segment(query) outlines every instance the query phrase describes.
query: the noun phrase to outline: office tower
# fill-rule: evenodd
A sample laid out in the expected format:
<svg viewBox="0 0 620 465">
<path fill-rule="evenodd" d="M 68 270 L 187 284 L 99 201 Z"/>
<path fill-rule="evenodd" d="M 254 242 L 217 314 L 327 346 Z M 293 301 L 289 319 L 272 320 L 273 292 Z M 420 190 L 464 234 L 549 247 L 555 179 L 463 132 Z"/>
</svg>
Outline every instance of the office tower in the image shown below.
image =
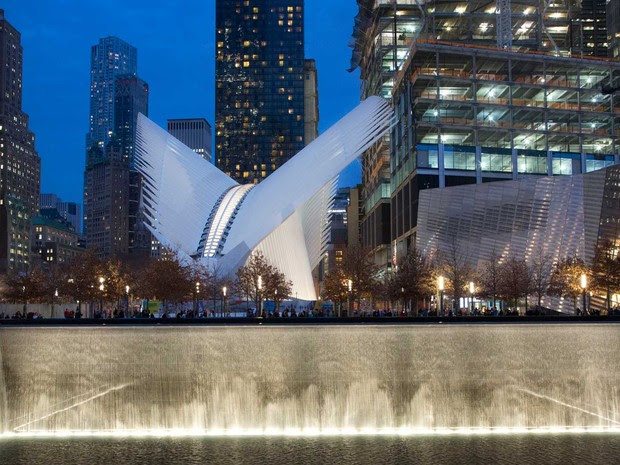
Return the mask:
<svg viewBox="0 0 620 465">
<path fill-rule="evenodd" d="M 130 175 L 129 160 L 124 156 L 122 147 L 117 143 L 109 143 L 105 156 L 99 147 L 95 146 L 88 150 L 87 166 L 85 173 L 84 188 L 88 195 L 85 199 L 84 230 L 87 248 L 103 258 L 129 254 L 129 197 Z"/>
<path fill-rule="evenodd" d="M 146 249 L 150 251 L 150 237 L 142 239 L 140 212 L 141 177 L 133 168 L 136 138 L 136 121 L 139 113 L 148 114 L 149 86 L 137 76 L 137 52 L 135 48 L 118 38 L 108 36 L 93 47 L 91 62 L 91 127 L 87 139 L 88 143 L 84 187 L 84 230 L 87 247 L 103 257 L 126 254 L 140 247 L 146 241 Z"/>
<path fill-rule="evenodd" d="M 131 75 L 118 75 L 115 81 L 114 102 L 114 137 L 122 148 L 123 155 L 129 159 L 130 165 L 133 163 L 135 148 L 136 128 L 138 113 L 142 113 L 148 117 L 148 108 L 149 88 L 148 84 L 138 77 Z"/>
<path fill-rule="evenodd" d="M 168 132 L 188 147 L 210 162 L 212 159 L 212 135 L 211 126 L 205 118 L 195 118 L 193 119 L 169 119 L 167 123 Z"/>
<path fill-rule="evenodd" d="M 115 87 L 118 76 L 125 75 L 135 76 L 137 72 L 137 49 L 119 38 L 110 36 L 99 40 L 98 44 L 91 47 L 90 86 L 90 119 L 89 132 L 87 136 L 87 149 L 96 144 L 105 152 L 107 144 L 111 139 L 115 129 Z"/>
<path fill-rule="evenodd" d="M 606 17 L 607 39 L 609 50 L 609 56 L 613 58 L 618 58 L 620 55 L 620 0 L 608 0 L 606 7 Z"/>
<path fill-rule="evenodd" d="M 420 27 L 419 8 L 415 2 L 390 0 L 384 0 L 379 2 L 364 1 L 358 2 L 360 10 L 357 16 L 353 34 L 353 53 L 351 70 L 360 68 L 362 84 L 360 98 L 363 100 L 372 95 L 379 95 L 391 101 L 395 72 L 402 66 L 411 43 L 410 35 Z M 361 244 L 372 251 L 375 263 L 386 271 L 392 260 L 390 244 L 390 204 L 391 192 L 389 151 L 391 146 L 388 134 L 382 140 L 366 151 L 362 157 L 362 183 L 359 195 L 363 216 L 361 223 Z"/>
<path fill-rule="evenodd" d="M 57 213 L 59 217 L 63 218 L 66 222 L 70 224 L 74 231 L 79 235 L 82 233 L 82 209 L 80 203 L 70 202 L 65 202 L 55 194 L 40 194 L 40 207 L 41 215 L 47 216 L 43 214 L 45 210 L 53 211 Z"/>
<path fill-rule="evenodd" d="M 264 0 L 240 1 L 216 0 L 216 166 L 240 183 L 258 183 L 298 152 L 304 147 L 304 0 Z"/>
<path fill-rule="evenodd" d="M 318 77 L 315 59 L 305 59 L 304 80 L 304 141 L 306 146 L 318 137 L 319 111 L 318 86 Z"/>
<path fill-rule="evenodd" d="M 148 84 L 136 76 L 128 75 L 121 75 L 116 77 L 114 100 L 114 140 L 119 146 L 123 157 L 129 161 L 129 187 L 128 198 L 129 204 L 127 209 L 129 230 L 128 235 L 128 244 L 129 252 L 149 251 L 151 239 L 147 229 L 141 224 L 143 220 L 140 211 L 142 180 L 138 172 L 133 169 L 133 163 L 135 152 L 136 129 L 138 114 L 148 115 L 148 108 L 149 88 Z"/>
<path fill-rule="evenodd" d="M 374 29 L 383 13 L 361 9 L 357 23 L 354 59 L 363 67 L 364 86 L 373 85 L 375 76 L 383 77 L 390 86 L 397 122 L 390 135 L 390 251 L 394 265 L 416 242 L 419 200 L 421 190 L 545 175 L 567 175 L 584 173 L 611 165 L 619 160 L 614 115 L 618 104 L 616 96 L 603 89 L 618 87 L 620 63 L 590 56 L 601 53 L 601 47 L 583 37 L 591 32 L 586 2 L 556 2 L 542 6 L 536 1 L 471 2 L 431 2 L 412 6 L 405 15 L 397 15 L 396 35 L 382 35 Z M 384 41 L 388 55 L 397 59 L 387 76 L 371 72 L 373 47 L 383 47 Z M 389 2 L 391 7 L 383 11 L 394 11 L 395 2 Z M 394 50 L 395 44 L 403 44 L 403 48 Z M 376 46 L 370 42 L 380 36 Z"/>
<path fill-rule="evenodd" d="M 0 9 L 0 66 L 3 71 L 0 74 L 0 272 L 27 272 L 30 264 L 31 230 L 31 216 L 36 215 L 39 208 L 40 170 L 40 159 L 35 149 L 35 136 L 28 128 L 28 116 L 22 110 L 22 80 L 23 52 L 20 33 L 5 18 L 4 11 Z"/>
<path fill-rule="evenodd" d="M 606 14 L 607 0 L 581 0 L 575 18 L 571 23 L 572 31 L 573 36 L 577 38 L 577 42 L 575 45 L 576 52 L 585 56 L 589 56 L 608 57 L 609 51 L 607 36 L 607 19 Z"/>
</svg>

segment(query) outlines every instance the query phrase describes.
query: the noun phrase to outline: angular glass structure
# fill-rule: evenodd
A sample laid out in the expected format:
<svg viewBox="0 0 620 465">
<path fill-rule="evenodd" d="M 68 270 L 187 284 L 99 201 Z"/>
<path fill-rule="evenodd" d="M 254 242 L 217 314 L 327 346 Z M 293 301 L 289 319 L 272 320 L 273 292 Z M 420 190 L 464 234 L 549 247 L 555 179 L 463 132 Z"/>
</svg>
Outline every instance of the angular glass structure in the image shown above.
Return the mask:
<svg viewBox="0 0 620 465">
<path fill-rule="evenodd" d="M 474 268 L 482 269 L 494 255 L 502 261 L 511 257 L 526 260 L 530 265 L 542 253 L 554 262 L 576 255 L 587 263 L 592 261 L 596 246 L 608 241 L 620 248 L 620 164 L 589 173 L 566 176 L 527 177 L 518 180 L 452 187 L 445 189 L 429 189 L 420 191 L 417 225 L 416 246 L 431 257 L 440 251 L 448 253 L 456 247 L 463 258 Z M 569 313 L 573 312 L 575 304 L 572 300 L 546 297 L 543 301 L 543 306 Z M 590 302 L 593 307 L 605 307 L 602 296 L 593 295 Z"/>
</svg>

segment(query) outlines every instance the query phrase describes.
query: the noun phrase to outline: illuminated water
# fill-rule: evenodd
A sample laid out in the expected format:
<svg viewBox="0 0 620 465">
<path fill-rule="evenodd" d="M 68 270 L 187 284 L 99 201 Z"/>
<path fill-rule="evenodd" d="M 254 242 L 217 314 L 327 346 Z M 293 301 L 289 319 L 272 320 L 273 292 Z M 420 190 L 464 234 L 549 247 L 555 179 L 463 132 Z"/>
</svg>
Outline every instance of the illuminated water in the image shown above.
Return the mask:
<svg viewBox="0 0 620 465">
<path fill-rule="evenodd" d="M 262 327 L 142 327 L 0 328 L 0 430 L 5 433 L 0 447 L 13 447 L 26 439 L 9 439 L 14 435 L 68 434 L 135 435 L 358 435 L 417 435 L 478 432 L 483 435 L 508 432 L 620 431 L 620 325 L 545 324 L 541 325 L 485 325 Z M 84 444 L 85 439 L 72 438 L 75 444 Z M 209 441 L 233 441 L 213 438 Z"/>
<path fill-rule="evenodd" d="M 132 465 L 152 464 L 277 465 L 306 464 L 312 465 L 391 464 L 510 464 L 559 464 L 563 465 L 610 464 L 617 463 L 620 456 L 620 435 L 594 435 L 579 436 L 567 434 L 558 436 L 541 436 L 521 435 L 478 437 L 458 437 L 374 438 L 370 437 L 294 438 L 256 438 L 116 439 L 33 440 L 29 439 L 0 441 L 0 463 L 10 465 L 38 465 L 61 464 L 90 465 L 97 464 Z"/>
</svg>

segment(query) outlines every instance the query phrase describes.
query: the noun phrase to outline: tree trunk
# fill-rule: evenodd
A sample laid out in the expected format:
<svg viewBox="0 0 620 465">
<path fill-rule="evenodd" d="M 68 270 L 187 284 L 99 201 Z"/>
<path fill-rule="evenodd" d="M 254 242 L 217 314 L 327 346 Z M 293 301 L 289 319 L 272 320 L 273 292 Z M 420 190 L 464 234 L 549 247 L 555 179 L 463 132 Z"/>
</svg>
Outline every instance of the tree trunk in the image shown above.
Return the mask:
<svg viewBox="0 0 620 465">
<path fill-rule="evenodd" d="M 608 315 L 610 314 L 611 306 L 611 293 L 609 288 L 607 288 L 607 307 L 607 311 Z"/>
</svg>

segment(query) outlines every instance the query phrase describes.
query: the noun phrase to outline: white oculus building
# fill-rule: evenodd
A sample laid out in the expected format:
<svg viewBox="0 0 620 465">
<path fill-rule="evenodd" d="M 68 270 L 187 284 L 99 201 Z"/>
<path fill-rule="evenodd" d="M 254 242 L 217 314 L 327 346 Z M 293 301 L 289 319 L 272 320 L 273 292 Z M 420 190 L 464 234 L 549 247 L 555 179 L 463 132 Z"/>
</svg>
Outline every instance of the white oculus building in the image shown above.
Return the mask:
<svg viewBox="0 0 620 465">
<path fill-rule="evenodd" d="M 138 116 L 136 165 L 144 177 L 144 207 L 150 230 L 161 243 L 182 253 L 218 266 L 222 273 L 231 275 L 246 262 L 253 252 L 261 251 L 270 263 L 279 268 L 293 283 L 293 291 L 300 299 L 317 300 L 311 272 L 320 260 L 326 245 L 330 218 L 328 212 L 334 197 L 340 172 L 389 130 L 394 119 L 388 102 L 376 96 L 366 100 L 259 184 L 240 185 L 143 115 Z"/>
</svg>

